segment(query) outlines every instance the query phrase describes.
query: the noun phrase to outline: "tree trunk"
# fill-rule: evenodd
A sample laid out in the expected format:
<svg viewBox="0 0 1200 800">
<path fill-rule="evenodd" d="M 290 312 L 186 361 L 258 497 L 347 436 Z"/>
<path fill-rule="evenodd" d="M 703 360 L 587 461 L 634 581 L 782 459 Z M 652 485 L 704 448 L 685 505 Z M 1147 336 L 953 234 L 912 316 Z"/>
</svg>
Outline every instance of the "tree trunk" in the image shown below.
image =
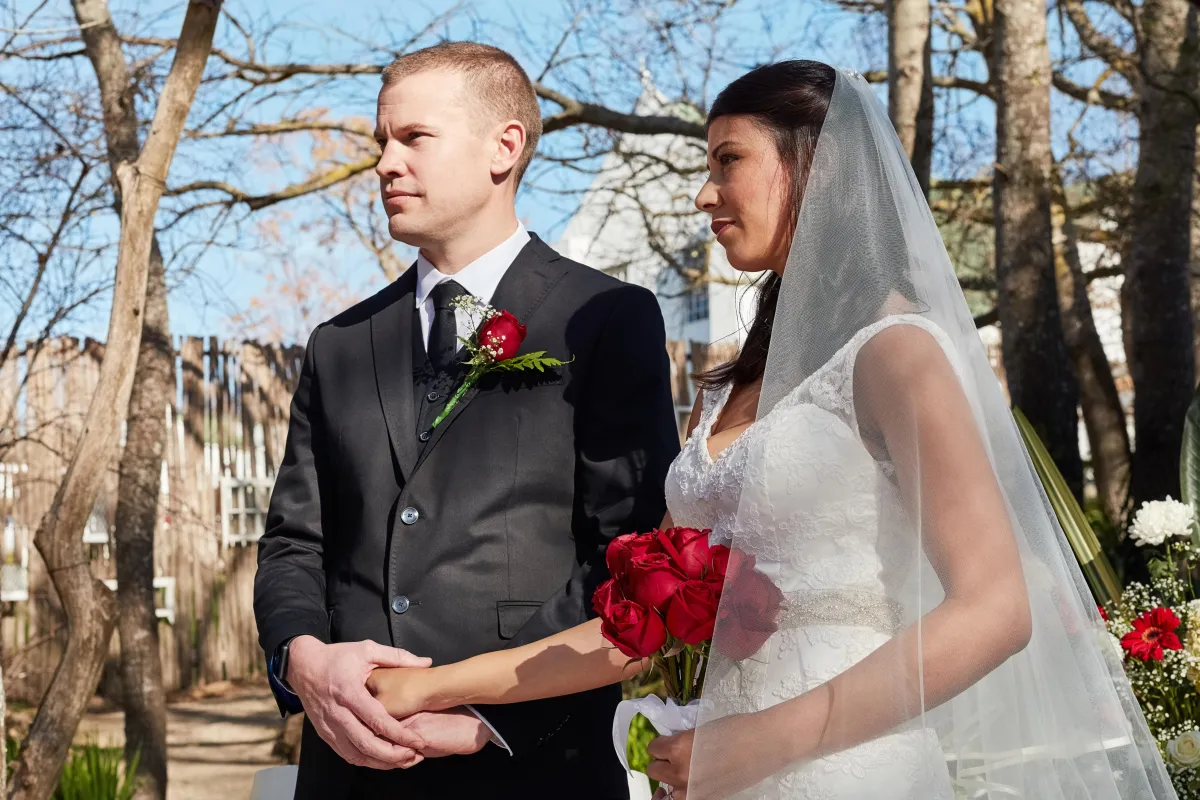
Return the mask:
<svg viewBox="0 0 1200 800">
<path fill-rule="evenodd" d="M 166 704 L 161 665 L 154 588 L 154 540 L 166 433 L 165 410 L 175 389 L 174 353 L 169 332 L 166 279 L 161 253 L 152 244 L 142 335 L 130 405 L 126 444 L 121 458 L 115 532 L 118 618 L 125 731 L 125 755 L 128 763 L 137 753 L 140 781 L 136 797 L 145 800 L 165 800 L 167 779 Z"/>
<path fill-rule="evenodd" d="M 14 773 L 10 797 L 14 800 L 47 800 L 51 795 L 81 717 L 97 684 L 115 622 L 116 604 L 111 592 L 92 576 L 88 555 L 80 535 L 95 499 L 128 408 L 141 332 L 154 219 L 170 164 L 204 69 L 219 14 L 220 0 L 192 0 L 188 6 L 173 62 L 157 106 L 144 148 L 135 163 L 122 162 L 117 171 L 121 202 L 120 236 L 109 328 L 100 373 L 75 452 L 51 504 L 33 539 L 50 575 L 68 621 L 68 642 L 32 725 Z M 104 0 L 73 0 L 77 19 L 83 29 L 113 25 Z"/>
<path fill-rule="evenodd" d="M 1200 374 L 1200 128 L 1198 128 L 1197 135 L 1195 178 L 1193 184 L 1190 259 L 1191 300 L 1194 329 L 1194 360 L 1195 368 Z"/>
<path fill-rule="evenodd" d="M 117 599 L 127 763 L 137 752 L 139 781 L 136 797 L 146 800 L 165 800 L 167 780 L 166 705 L 159 651 L 154 589 L 154 539 L 166 429 L 163 411 L 174 391 L 174 353 L 170 343 L 164 264 L 157 237 L 152 235 L 144 318 L 129 412 L 126 446 L 121 458 L 116 523 Z M 133 100 L 136 87 L 130 76 L 118 33 L 106 15 L 104 24 L 83 28 L 82 36 L 100 88 L 106 142 L 118 213 L 123 203 L 116 176 L 121 163 L 137 160 L 139 150 L 137 113 Z M 91 6 L 89 13 L 104 13 L 102 6 Z"/>
<path fill-rule="evenodd" d="M 888 93 L 889 114 L 924 192 L 928 197 L 933 143 L 933 108 L 930 21 L 930 3 L 926 0 L 888 0 L 889 28 Z"/>
<path fill-rule="evenodd" d="M 1121 528 L 1125 519 L 1128 496 L 1131 456 L 1126 420 L 1108 359 L 1096 329 L 1079 254 L 1072 216 L 1058 186 L 1060 199 L 1053 216 L 1059 229 L 1055 232 L 1059 303 L 1063 318 L 1064 337 L 1079 384 L 1080 401 L 1092 455 L 1092 464 L 1098 497 L 1109 520 Z"/>
<path fill-rule="evenodd" d="M 1082 493 L 1082 465 L 1078 443 L 1077 386 L 1064 337 L 1057 295 L 1051 216 L 1052 184 L 1052 156 L 1050 142 L 1050 94 L 1051 70 L 1047 39 L 1046 9 L 1041 0 L 1000 0 L 996 5 L 994 64 L 991 72 L 996 82 L 997 154 L 993 192 L 996 227 L 997 306 L 1002 337 L 1002 353 L 1011 401 L 1024 412 L 1045 442 L 1050 453 L 1077 497 Z"/>
<path fill-rule="evenodd" d="M 1136 503 L 1180 494 L 1179 461 L 1184 419 L 1195 385 L 1194 324 L 1190 301 L 1189 268 L 1192 197 L 1196 158 L 1196 128 L 1199 117 L 1195 100 L 1184 93 L 1196 90 L 1196 9 L 1185 0 L 1147 0 L 1142 7 L 1143 44 L 1139 106 L 1139 155 L 1132 200 L 1132 224 L 1130 254 L 1125 270 L 1130 321 L 1130 366 L 1134 387 L 1134 444 L 1132 490 Z"/>
<path fill-rule="evenodd" d="M 0 734 L 4 739 L 4 746 L 0 748 L 0 797 L 5 797 L 7 793 L 7 774 L 8 770 L 7 749 L 6 704 L 2 670 L 2 664 L 0 664 Z"/>
</svg>

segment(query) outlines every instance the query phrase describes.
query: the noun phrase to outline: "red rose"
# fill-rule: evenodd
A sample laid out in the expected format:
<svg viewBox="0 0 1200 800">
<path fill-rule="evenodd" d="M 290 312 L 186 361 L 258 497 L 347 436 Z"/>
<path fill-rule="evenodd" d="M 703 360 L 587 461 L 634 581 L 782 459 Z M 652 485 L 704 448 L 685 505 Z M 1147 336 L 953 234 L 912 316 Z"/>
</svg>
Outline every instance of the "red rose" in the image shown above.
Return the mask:
<svg viewBox="0 0 1200 800">
<path fill-rule="evenodd" d="M 1144 613 L 1133 621 L 1134 630 L 1124 635 L 1121 640 L 1121 646 L 1134 657 L 1144 661 L 1154 660 L 1163 661 L 1164 649 L 1181 650 L 1183 645 L 1174 631 L 1180 626 L 1181 622 L 1174 612 L 1164 607 L 1159 607 Z"/>
<path fill-rule="evenodd" d="M 719 587 L 723 584 L 728 571 L 730 556 L 730 548 L 724 545 L 714 545 L 709 548 L 709 562 L 706 568 L 704 579 L 714 583 Z"/>
<path fill-rule="evenodd" d="M 592 601 L 593 610 L 599 615 L 605 617 L 609 616 L 611 608 L 623 599 L 617 583 L 614 579 L 610 579 L 598 587 L 594 593 Z"/>
<path fill-rule="evenodd" d="M 526 328 L 509 311 L 501 311 L 499 315 L 485 322 L 479 331 L 478 340 L 480 345 L 489 349 L 492 353 L 495 361 L 507 360 L 515 356 L 526 335 Z"/>
<path fill-rule="evenodd" d="M 699 580 L 690 580 L 681 584 L 668 602 L 666 613 L 666 621 L 667 629 L 671 635 L 689 645 L 695 645 L 712 637 L 718 604 L 718 592 L 711 582 Z"/>
<path fill-rule="evenodd" d="M 690 528 L 675 527 L 656 533 L 664 552 L 670 555 L 678 569 L 691 579 L 698 580 L 702 578 L 709 561 L 710 549 L 708 539 L 709 531 Z"/>
<path fill-rule="evenodd" d="M 659 552 L 659 545 L 654 533 L 642 534 L 631 533 L 616 537 L 609 544 L 606 550 L 606 560 L 611 576 L 619 580 L 623 580 L 628 569 L 629 563 L 632 558 L 654 552 Z"/>
<path fill-rule="evenodd" d="M 666 641 L 667 633 L 665 626 L 658 615 L 633 602 L 627 601 L 618 601 L 611 606 L 608 614 L 602 619 L 602 634 L 624 654 L 631 658 L 646 658 L 658 651 Z"/>
<path fill-rule="evenodd" d="M 661 610 L 676 590 L 686 579 L 672 564 L 668 556 L 662 553 L 649 553 L 632 558 L 622 585 L 625 595 L 630 599 L 649 609 Z"/>
<path fill-rule="evenodd" d="M 722 653 L 728 657 L 737 660 L 745 659 L 756 653 L 777 629 L 778 619 L 784 604 L 784 595 L 768 576 L 754 568 L 755 557 L 735 550 L 729 554 L 729 565 L 725 580 L 718 617 L 719 633 L 716 640 Z"/>
</svg>

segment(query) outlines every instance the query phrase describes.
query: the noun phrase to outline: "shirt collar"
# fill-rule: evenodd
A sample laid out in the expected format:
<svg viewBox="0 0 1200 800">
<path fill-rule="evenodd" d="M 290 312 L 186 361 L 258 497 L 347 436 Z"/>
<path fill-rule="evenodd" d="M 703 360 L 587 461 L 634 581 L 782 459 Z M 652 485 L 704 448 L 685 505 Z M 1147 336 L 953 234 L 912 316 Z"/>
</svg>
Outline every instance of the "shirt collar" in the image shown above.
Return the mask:
<svg viewBox="0 0 1200 800">
<path fill-rule="evenodd" d="M 489 302 L 503 276 L 516 257 L 530 239 L 530 235 L 519 221 L 515 232 L 501 243 L 469 264 L 454 275 L 448 275 L 441 272 L 420 253 L 416 261 L 417 279 L 415 301 L 418 306 L 424 303 L 435 286 L 444 281 L 452 279 L 459 283 L 466 291 L 484 301 Z"/>
</svg>

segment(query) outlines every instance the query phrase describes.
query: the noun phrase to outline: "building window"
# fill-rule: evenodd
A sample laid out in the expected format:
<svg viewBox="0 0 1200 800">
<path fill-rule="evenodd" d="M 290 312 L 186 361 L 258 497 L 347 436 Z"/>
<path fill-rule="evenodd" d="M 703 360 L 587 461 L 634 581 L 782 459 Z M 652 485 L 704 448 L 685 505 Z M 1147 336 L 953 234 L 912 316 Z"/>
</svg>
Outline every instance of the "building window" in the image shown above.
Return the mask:
<svg viewBox="0 0 1200 800">
<path fill-rule="evenodd" d="M 223 546 L 251 544 L 256 542 L 264 531 L 269 501 L 274 479 L 252 478 L 244 479 L 225 477 L 221 479 L 221 521 Z"/>
<path fill-rule="evenodd" d="M 153 588 L 155 595 L 155 616 L 159 619 L 166 620 L 169 624 L 174 625 L 176 616 L 176 578 L 169 576 L 153 578 Z M 111 591 L 116 592 L 118 584 L 114 578 L 102 581 Z"/>
<path fill-rule="evenodd" d="M 686 309 L 686 320 L 688 323 L 707 320 L 709 316 L 709 296 L 707 283 L 690 288 L 685 295 Z"/>
</svg>

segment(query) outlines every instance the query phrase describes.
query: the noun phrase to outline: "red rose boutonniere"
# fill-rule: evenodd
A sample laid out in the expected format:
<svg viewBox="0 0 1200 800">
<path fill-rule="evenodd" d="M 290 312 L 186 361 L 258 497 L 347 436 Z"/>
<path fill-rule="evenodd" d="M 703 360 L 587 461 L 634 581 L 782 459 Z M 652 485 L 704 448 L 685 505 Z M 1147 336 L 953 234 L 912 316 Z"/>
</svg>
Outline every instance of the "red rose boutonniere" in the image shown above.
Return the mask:
<svg viewBox="0 0 1200 800">
<path fill-rule="evenodd" d="M 470 339 L 461 339 L 470 358 L 465 362 L 469 369 L 469 373 L 434 421 L 432 427 L 436 428 L 449 414 L 465 393 L 487 373 L 495 371 L 521 371 L 534 369 L 543 373 L 547 367 L 559 367 L 569 363 L 545 355 L 545 351 L 516 355 L 526 335 L 526 327 L 507 311 L 499 311 L 471 295 L 462 295 L 451 302 L 453 307 L 470 315 L 474 324 L 475 332 Z"/>
</svg>

